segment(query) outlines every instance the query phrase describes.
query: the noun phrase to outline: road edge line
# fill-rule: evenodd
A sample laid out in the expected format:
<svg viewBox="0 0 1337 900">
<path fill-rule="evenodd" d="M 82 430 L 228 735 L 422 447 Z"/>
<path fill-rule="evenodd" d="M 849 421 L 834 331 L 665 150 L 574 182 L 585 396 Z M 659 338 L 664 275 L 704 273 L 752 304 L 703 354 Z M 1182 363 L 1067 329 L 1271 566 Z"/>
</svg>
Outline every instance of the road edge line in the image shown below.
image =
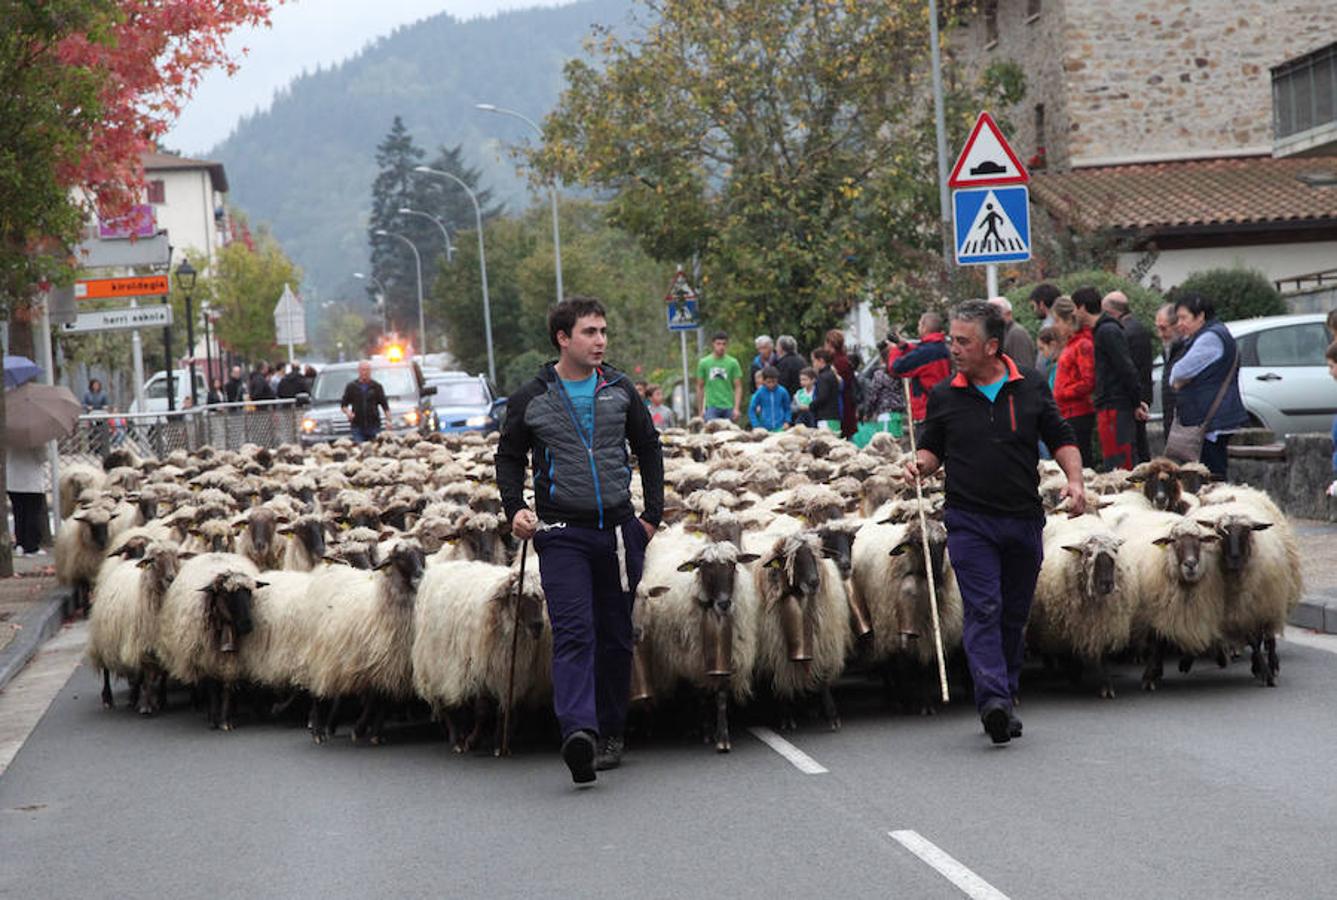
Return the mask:
<svg viewBox="0 0 1337 900">
<path fill-rule="evenodd" d="M 807 775 L 825 774 L 830 771 L 804 752 L 769 728 L 758 726 L 747 729 L 753 736 L 776 752 L 800 771 Z"/>
<path fill-rule="evenodd" d="M 895 830 L 887 833 L 892 839 L 940 874 L 973 900 L 1008 900 L 1008 897 L 959 861 L 914 830 Z"/>
<path fill-rule="evenodd" d="M 64 597 L 69 588 L 54 586 L 47 591 L 42 602 L 19 621 L 20 629 L 11 642 L 0 653 L 0 692 L 6 687 L 38 652 L 47 639 L 59 631 L 63 620 Z"/>
</svg>

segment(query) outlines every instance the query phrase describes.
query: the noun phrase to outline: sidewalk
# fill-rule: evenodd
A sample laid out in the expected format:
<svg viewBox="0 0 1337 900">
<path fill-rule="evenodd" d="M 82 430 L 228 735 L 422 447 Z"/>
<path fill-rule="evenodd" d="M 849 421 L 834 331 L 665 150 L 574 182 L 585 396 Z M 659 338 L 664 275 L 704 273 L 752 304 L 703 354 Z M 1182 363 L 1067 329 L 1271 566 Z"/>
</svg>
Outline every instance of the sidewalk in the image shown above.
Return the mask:
<svg viewBox="0 0 1337 900">
<path fill-rule="evenodd" d="M 1290 623 L 1295 626 L 1337 635 L 1337 524 L 1314 520 L 1291 519 L 1299 543 L 1302 561 L 1304 596 L 1299 606 L 1290 617 Z"/>
<path fill-rule="evenodd" d="M 38 650 L 45 639 L 56 632 L 61 624 L 61 592 L 57 587 L 50 554 L 45 556 L 14 558 L 16 577 L 0 580 L 0 691 L 17 674 Z"/>
</svg>

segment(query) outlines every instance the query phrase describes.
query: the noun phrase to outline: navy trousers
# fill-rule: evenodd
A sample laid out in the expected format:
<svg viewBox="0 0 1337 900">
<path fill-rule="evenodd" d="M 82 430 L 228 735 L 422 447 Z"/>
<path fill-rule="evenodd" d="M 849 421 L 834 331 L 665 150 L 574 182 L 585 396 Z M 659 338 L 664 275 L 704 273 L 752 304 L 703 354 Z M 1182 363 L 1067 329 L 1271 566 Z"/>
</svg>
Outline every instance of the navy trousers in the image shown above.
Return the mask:
<svg viewBox="0 0 1337 900">
<path fill-rule="evenodd" d="M 620 736 L 623 732 L 629 700 L 633 645 L 632 611 L 634 595 L 642 573 L 647 537 L 639 519 L 633 518 L 614 529 L 602 530 L 569 525 L 542 529 L 534 538 L 553 636 L 552 675 L 555 707 L 563 738 L 578 730 L 587 730 L 602 736 Z M 626 573 L 618 553 L 618 531 L 622 536 Z"/>
<path fill-rule="evenodd" d="M 974 684 L 975 702 L 979 711 L 1000 703 L 1011 709 L 1012 699 L 1019 694 L 1019 676 L 1024 654 L 1024 633 L 1043 556 L 1043 517 L 1015 518 L 985 515 L 948 508 L 945 512 L 949 556 L 964 603 L 964 647 Z"/>
</svg>

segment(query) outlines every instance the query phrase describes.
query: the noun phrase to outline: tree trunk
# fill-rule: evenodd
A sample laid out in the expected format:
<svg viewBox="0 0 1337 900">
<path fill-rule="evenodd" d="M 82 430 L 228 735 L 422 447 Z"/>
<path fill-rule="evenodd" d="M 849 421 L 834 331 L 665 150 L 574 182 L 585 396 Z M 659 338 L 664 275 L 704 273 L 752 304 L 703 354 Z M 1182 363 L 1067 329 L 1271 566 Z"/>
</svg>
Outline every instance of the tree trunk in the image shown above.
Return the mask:
<svg viewBox="0 0 1337 900">
<path fill-rule="evenodd" d="M 0 577 L 8 578 L 14 574 L 12 547 L 9 530 L 9 523 L 11 512 L 7 487 L 7 454 L 0 452 L 0 497 L 4 498 L 0 506 L 5 514 L 0 516 Z M 6 429 L 7 401 L 6 392 L 0 388 L 0 435 L 3 435 Z"/>
</svg>

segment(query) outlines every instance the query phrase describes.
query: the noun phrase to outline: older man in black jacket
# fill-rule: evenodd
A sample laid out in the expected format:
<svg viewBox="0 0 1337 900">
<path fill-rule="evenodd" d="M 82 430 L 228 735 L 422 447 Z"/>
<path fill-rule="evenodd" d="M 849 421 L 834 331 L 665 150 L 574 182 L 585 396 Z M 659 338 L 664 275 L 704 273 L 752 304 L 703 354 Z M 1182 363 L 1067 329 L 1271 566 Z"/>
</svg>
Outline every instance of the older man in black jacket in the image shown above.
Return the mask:
<svg viewBox="0 0 1337 900">
<path fill-rule="evenodd" d="M 1079 323 L 1093 328 L 1096 380 L 1093 400 L 1096 410 L 1098 432 L 1104 469 L 1132 469 L 1136 434 L 1135 421 L 1146 418 L 1148 406 L 1140 401 L 1140 388 L 1125 334 L 1117 319 L 1101 310 L 1101 294 L 1091 287 L 1081 287 L 1070 295 L 1076 307 Z"/>
<path fill-rule="evenodd" d="M 1149 329 L 1134 316 L 1126 295 L 1120 291 L 1112 291 L 1102 299 L 1102 310 L 1117 319 L 1123 328 L 1130 356 L 1138 379 L 1139 401 L 1149 409 L 1154 397 L 1152 372 L 1154 357 L 1152 334 Z M 1135 417 L 1135 451 L 1138 463 L 1150 460 L 1150 452 L 1147 434 L 1147 421 L 1143 418 Z"/>
</svg>

